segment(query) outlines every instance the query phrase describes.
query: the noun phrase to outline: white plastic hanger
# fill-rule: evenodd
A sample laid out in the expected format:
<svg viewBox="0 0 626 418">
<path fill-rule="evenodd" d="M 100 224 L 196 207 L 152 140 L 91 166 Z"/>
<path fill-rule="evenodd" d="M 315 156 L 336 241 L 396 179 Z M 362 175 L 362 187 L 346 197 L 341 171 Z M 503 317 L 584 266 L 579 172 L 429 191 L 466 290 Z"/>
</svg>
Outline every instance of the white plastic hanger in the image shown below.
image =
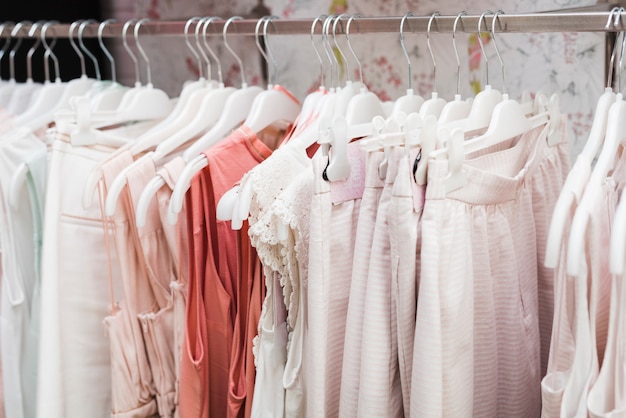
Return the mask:
<svg viewBox="0 0 626 418">
<path fill-rule="evenodd" d="M 58 59 L 47 42 L 46 37 L 47 30 L 54 22 L 47 22 L 42 28 L 40 35 L 46 51 L 44 55 L 44 63 L 46 76 L 46 80 L 42 88 L 36 98 L 27 111 L 15 118 L 12 122 L 15 126 L 20 126 L 27 127 L 33 130 L 37 129 L 53 120 L 53 115 L 52 110 L 56 108 L 63 96 L 69 83 L 62 83 L 59 74 L 59 68 Z M 54 82 L 50 82 L 48 58 L 52 57 L 54 64 L 56 77 Z"/>
<path fill-rule="evenodd" d="M 16 89 L 18 89 L 21 84 L 16 82 L 15 75 L 15 66 L 14 62 L 16 53 L 22 43 L 22 38 L 17 37 L 15 43 L 9 52 L 9 66 L 10 76 L 9 80 L 0 87 L 0 103 L 6 107 L 10 101 L 11 98 Z M 29 21 L 21 21 L 14 25 L 10 33 L 10 37 L 7 41 L 2 50 L 6 51 L 10 46 L 11 41 L 16 35 L 22 27 L 28 24 L 33 24 Z M 11 24 L 7 22 L 2 27 L 3 32 L 6 25 Z"/>
<path fill-rule="evenodd" d="M 373 133 L 371 121 L 377 116 L 382 116 L 385 114 L 382 104 L 377 96 L 361 87 L 360 93 L 354 96 L 349 103 L 345 119 L 341 117 L 336 117 L 332 124 L 331 146 L 333 150 L 328 167 L 326 169 L 326 178 L 330 181 L 338 181 L 347 178 L 350 172 L 350 167 L 347 155 L 347 145 L 350 140 L 354 138 L 367 136 Z M 348 46 L 358 64 L 360 77 L 362 86 L 364 86 L 363 79 L 363 75 L 361 63 L 356 54 L 349 40 L 350 27 L 351 23 L 357 15 L 352 15 L 348 21 L 346 29 L 346 37 L 348 41 Z"/>
<path fill-rule="evenodd" d="M 233 117 L 225 114 L 227 112 L 233 112 L 234 116 L 239 115 L 239 121 L 245 116 L 242 112 L 242 109 L 249 108 L 254 96 L 250 97 L 250 91 L 245 91 L 237 96 L 233 102 L 232 98 L 244 89 L 234 91 L 233 87 L 225 89 L 222 77 L 222 69 L 221 64 L 215 53 L 206 42 L 206 29 L 211 22 L 222 19 L 218 17 L 213 17 L 208 19 L 204 20 L 203 38 L 207 49 L 217 64 L 218 72 L 218 76 L 220 88 L 213 92 L 206 94 L 204 100 L 210 99 L 209 105 L 214 106 L 219 110 L 223 109 L 219 118 L 218 123 L 225 118 Z M 165 180 L 157 173 L 148 183 L 142 192 L 137 205 L 135 216 L 137 227 L 142 228 L 145 224 L 149 205 L 159 189 L 165 185 Z M 210 123 L 211 118 L 206 115 L 206 112 L 201 109 L 198 113 L 201 122 Z M 219 104 L 215 103 L 221 99 L 212 93 L 222 91 L 226 92 L 225 103 Z M 165 144 L 176 137 L 175 136 L 158 146 L 152 158 L 154 159 L 159 157 L 159 148 L 163 146 L 174 146 Z M 191 147 L 195 146 L 200 140 L 198 140 L 188 147 L 183 154 L 183 158 Z M 204 58 L 208 59 L 198 42 L 198 47 Z M 200 26 L 200 22 L 196 28 L 196 37 Z M 185 133 L 185 127 L 181 132 Z M 194 121 L 190 123 L 193 125 Z"/>
<path fill-rule="evenodd" d="M 95 111 L 107 111 L 115 109 L 120 104 L 122 99 L 128 88 L 117 82 L 115 61 L 114 58 L 104 44 L 103 39 L 103 32 L 106 26 L 110 23 L 116 22 L 116 19 L 109 19 L 100 23 L 98 30 L 98 42 L 101 49 L 111 64 L 111 83 L 107 88 L 101 91 L 91 99 L 91 108 Z"/>
<path fill-rule="evenodd" d="M 6 107 L 7 113 L 14 115 L 21 113 L 26 109 L 29 102 L 38 92 L 42 85 L 41 83 L 35 83 L 32 77 L 32 57 L 41 43 L 41 39 L 37 36 L 36 39 L 35 44 L 28 50 L 26 63 L 27 75 L 26 83 L 20 83 L 19 88 L 16 88 L 9 101 Z M 42 22 L 34 22 L 31 26 L 28 32 L 29 37 L 35 37 L 38 27 L 44 23 Z"/>
<path fill-rule="evenodd" d="M 460 93 L 460 60 L 456 43 L 456 30 L 458 22 L 463 20 L 460 18 L 468 13 L 466 11 L 461 11 L 455 19 L 453 27 L 452 38 L 453 48 L 457 64 L 457 77 L 456 92 L 453 100 L 446 103 L 442 110 L 438 120 L 442 124 L 453 121 L 462 119 L 467 117 L 471 110 L 471 100 L 462 100 Z"/>
<path fill-rule="evenodd" d="M 400 112 L 403 112 L 408 115 L 415 112 L 419 112 L 420 108 L 424 102 L 424 99 L 420 96 L 415 94 L 414 90 L 412 87 L 412 65 L 410 57 L 405 45 L 404 32 L 404 25 L 408 18 L 415 16 L 411 11 L 410 13 L 405 14 L 401 20 L 399 34 L 400 32 L 400 44 L 408 65 L 408 86 L 405 95 L 397 99 L 394 104 L 391 113 L 392 116 Z"/>
<path fill-rule="evenodd" d="M 168 222 L 173 225 L 177 223 L 179 213 L 182 208 L 185 194 L 190 187 L 191 179 L 208 164 L 206 157 L 202 152 L 223 138 L 231 131 L 241 124 L 251 109 L 253 100 L 263 90 L 257 86 L 248 86 L 245 80 L 243 62 L 230 45 L 227 38 L 228 28 L 233 21 L 243 19 L 239 15 L 230 18 L 225 22 L 222 35 L 225 47 L 238 61 L 242 79 L 242 88 L 230 96 L 220 119 L 213 128 L 191 146 L 183 153 L 183 157 L 187 163 L 174 187 L 168 210 Z"/>
<path fill-rule="evenodd" d="M 333 59 L 331 63 L 331 70 L 336 69 L 331 74 L 331 81 L 334 72 L 336 84 L 334 85 L 337 96 L 335 104 L 335 114 L 338 116 L 345 116 L 349 103 L 353 97 L 365 87 L 361 82 L 354 82 L 352 79 L 352 72 L 347 58 L 337 41 L 336 34 L 337 24 L 341 22 L 342 18 L 350 16 L 347 14 L 343 14 L 336 16 L 329 16 L 324 23 L 323 30 L 326 42 L 324 44 L 326 51 Z M 335 54 L 331 50 L 329 39 L 329 32 L 332 23 L 332 37 L 335 45 L 335 49 L 339 54 L 341 58 L 341 63 Z M 345 69 L 346 80 L 345 85 L 341 88 L 341 67 L 344 63 Z"/>
<path fill-rule="evenodd" d="M 594 117 L 588 139 L 575 164 L 576 169 L 569 173 L 555 206 L 551 220 L 547 240 L 545 262 L 546 267 L 555 268 L 558 262 L 565 223 L 569 216 L 570 209 L 574 199 L 580 199 L 587 183 L 593 162 L 597 153 L 603 142 L 606 134 L 609 109 L 615 101 L 615 95 L 611 88 L 607 87 L 599 99 L 596 108 Z"/>
<path fill-rule="evenodd" d="M 123 97 L 121 102 L 117 109 L 113 111 L 92 112 L 90 116 L 92 127 L 97 128 L 124 123 L 147 120 L 161 119 L 167 116 L 172 110 L 172 106 L 169 98 L 166 93 L 162 90 L 155 88 L 152 83 L 150 61 L 139 41 L 139 30 L 142 24 L 150 19 L 141 19 L 134 25 L 134 35 L 136 46 L 146 63 L 147 71 L 147 82 L 146 86 L 141 86 L 138 78 L 135 88 L 130 89 Z M 127 27 L 129 23 L 128 21 L 123 28 L 123 39 L 125 39 Z M 125 46 L 135 61 L 136 59 L 125 41 Z M 136 69 L 138 66 L 138 62 L 136 62 Z"/>
<path fill-rule="evenodd" d="M 145 141 L 145 149 L 149 149 L 154 147 L 164 139 L 174 133 L 184 125 L 184 122 L 178 121 L 182 114 L 183 121 L 187 121 L 188 104 L 193 94 L 199 90 L 207 86 L 207 81 L 203 76 L 203 65 L 200 56 L 189 41 L 189 28 L 193 23 L 202 20 L 198 17 L 193 17 L 187 20 L 184 30 L 185 43 L 198 62 L 199 75 L 199 79 L 186 84 L 182 91 L 174 110 L 167 117 L 127 146 L 129 149 L 135 144 Z M 84 208 L 89 208 L 92 203 L 94 194 L 98 183 L 102 177 L 102 167 L 99 163 L 89 175 L 85 184 L 82 203 Z M 135 88 L 130 89 L 127 93 L 124 94 L 123 99 L 136 94 L 141 86 L 138 60 L 129 46 L 127 40 L 126 35 L 128 28 L 135 20 L 130 20 L 125 23 L 122 33 L 123 45 L 126 50 L 135 64 L 136 78 Z"/>
<path fill-rule="evenodd" d="M 277 122 L 282 121 L 293 123 L 296 119 L 301 109 L 300 103 L 289 93 L 280 89 L 275 88 L 275 83 L 271 81 L 272 76 L 270 74 L 270 81 L 266 90 L 256 96 L 254 100 L 249 114 L 244 123 L 248 128 L 257 133 Z M 267 57 L 261 47 L 260 49 L 268 62 L 269 63 L 270 59 L 274 67 L 273 75 L 275 80 L 277 69 L 277 65 L 269 47 L 269 39 L 267 36 L 267 29 L 268 23 L 276 17 L 270 17 L 265 20 L 263 31 L 265 42 L 267 49 Z"/>
<path fill-rule="evenodd" d="M 428 115 L 432 115 L 438 118 L 446 103 L 444 99 L 439 97 L 437 91 L 437 69 L 436 60 L 431 45 L 430 41 L 431 25 L 434 20 L 436 23 L 436 16 L 440 16 L 440 12 L 435 12 L 430 17 L 427 28 L 427 47 L 430 54 L 433 65 L 434 88 L 431 94 L 431 98 L 425 101 L 420 108 L 419 113 L 422 118 L 426 118 Z"/>
<path fill-rule="evenodd" d="M 578 276 L 582 267 L 580 261 L 585 255 L 586 232 L 592 210 L 595 203 L 602 198 L 602 186 L 608 174 L 614 167 L 615 160 L 620 146 L 626 146 L 626 135 L 626 103 L 621 92 L 622 85 L 621 80 L 621 72 L 626 41 L 626 37 L 622 32 L 622 40 L 618 74 L 618 93 L 609 110 L 605 138 L 596 163 L 590 176 L 582 198 L 573 218 L 567 249 L 567 273 L 574 276 Z M 617 238 L 616 247 L 610 249 L 611 257 L 616 256 L 623 257 L 624 253 L 620 244 L 621 239 Z M 618 265 L 618 260 L 610 260 L 611 271 L 618 271 L 624 268 Z M 618 14 L 620 21 L 622 8 Z M 612 233 L 620 233 L 614 229 Z M 617 27 L 617 18 L 615 23 Z"/>
<path fill-rule="evenodd" d="M 463 153 L 457 153 L 458 143 L 445 144 L 448 155 L 450 175 L 448 177 L 447 191 L 449 192 L 463 186 L 464 182 L 455 177 L 462 176 L 462 165 L 466 154 L 490 147 L 520 135 L 536 127 L 543 125 L 548 122 L 559 124 L 559 116 L 557 108 L 555 121 L 550 118 L 555 114 L 549 111 L 543 112 L 529 118 L 526 117 L 526 113 L 518 102 L 508 98 L 508 94 L 504 93 L 502 102 L 496 104 L 488 129 L 484 134 L 466 141 L 461 142 Z M 497 55 L 500 61 L 504 87 L 506 87 L 504 64 L 497 46 L 495 34 L 492 28 L 492 38 Z M 453 141 L 459 141 L 459 129 L 455 128 L 450 134 Z M 494 25 L 498 15 L 499 11 L 494 16 Z"/>
<path fill-rule="evenodd" d="M 489 71 L 488 58 L 485 52 L 483 42 L 480 35 L 482 23 L 486 14 L 495 14 L 488 10 L 481 14 L 478 21 L 478 35 L 477 37 L 482 54 L 485 61 L 486 75 L 487 82 L 484 89 L 476 95 L 473 101 L 469 115 L 466 118 L 439 125 L 449 129 L 460 128 L 465 132 L 470 132 L 488 127 L 495 107 L 498 103 L 502 101 L 502 94 L 493 88 L 489 83 Z"/>
</svg>

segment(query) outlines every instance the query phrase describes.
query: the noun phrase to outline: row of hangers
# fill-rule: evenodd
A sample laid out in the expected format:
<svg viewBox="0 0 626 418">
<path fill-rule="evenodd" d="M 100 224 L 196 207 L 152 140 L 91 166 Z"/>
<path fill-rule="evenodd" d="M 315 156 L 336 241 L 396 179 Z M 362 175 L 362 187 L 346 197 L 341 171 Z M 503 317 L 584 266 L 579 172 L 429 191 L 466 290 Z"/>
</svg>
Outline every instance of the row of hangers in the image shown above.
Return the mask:
<svg viewBox="0 0 626 418">
<path fill-rule="evenodd" d="M 267 46 L 267 30 L 275 16 L 258 19 L 255 37 L 260 50 L 270 66 L 270 60 L 274 65 L 274 75 L 265 91 L 256 86 L 248 86 L 245 80 L 242 60 L 229 45 L 227 35 L 229 24 L 241 17 L 232 17 L 225 22 L 222 35 L 224 45 L 239 63 L 242 79 L 241 90 L 223 86 L 219 61 L 206 40 L 207 29 L 217 18 L 191 18 L 185 24 L 185 39 L 187 46 L 200 63 L 200 55 L 206 61 L 209 80 L 201 75 L 198 80 L 186 84 L 173 111 L 169 101 L 151 83 L 149 60 L 139 41 L 139 28 L 146 19 L 126 22 L 123 31 L 124 45 L 136 65 L 137 85 L 123 94 L 119 105 L 113 110 L 102 110 L 93 106 L 89 96 L 73 99 L 71 111 L 56 112 L 58 122 L 76 124 L 71 139 L 73 144 L 116 143 L 102 127 L 131 121 L 158 119 L 168 115 L 153 128 L 127 146 L 134 155 L 147 152 L 141 159 L 152 158 L 157 164 L 205 129 L 202 137 L 191 144 L 182 154 L 186 166 L 172 196 L 170 208 L 170 222 L 175 223 L 192 177 L 207 164 L 201 153 L 243 122 L 256 133 L 275 121 L 293 122 L 299 117 L 293 136 L 280 148 L 288 147 L 300 156 L 316 141 L 321 143 L 324 151 L 330 153 L 330 162 L 325 174 L 329 181 L 337 181 L 347 177 L 350 169 L 345 152 L 348 140 L 357 137 L 374 137 L 362 142 L 364 147 L 389 149 L 390 144 L 401 139 L 410 147 L 421 145 L 424 156 L 437 148 L 442 148 L 433 154 L 437 159 L 446 156 L 451 160 L 450 189 L 462 186 L 462 173 L 458 170 L 466 153 L 477 147 L 511 138 L 545 122 L 558 114 L 558 104 L 553 97 L 551 103 L 542 95 L 538 95 L 535 101 L 523 100 L 521 104 L 492 88 L 489 83 L 487 66 L 487 86 L 474 99 L 462 100 L 460 94 L 460 66 L 455 37 L 457 25 L 467 13 L 462 11 L 456 16 L 452 38 L 457 64 L 457 91 L 453 101 L 447 102 L 436 93 L 436 61 L 430 42 L 431 24 L 436 26 L 438 13 L 433 14 L 428 22 L 427 45 L 433 64 L 435 90 L 427 101 L 415 93 L 411 85 L 411 61 L 404 43 L 404 30 L 411 12 L 402 18 L 400 26 L 400 44 L 408 62 L 409 80 L 406 94 L 391 104 L 383 103 L 364 86 L 361 64 L 350 42 L 350 27 L 358 16 L 339 15 L 321 16 L 314 20 L 311 27 L 311 42 L 320 64 L 321 88 L 306 97 L 302 107 L 282 89 L 272 87 L 277 67 L 269 45 L 266 54 L 259 44 L 261 29 Z M 232 220 L 236 229 L 246 217 L 251 193 L 244 180 L 240 188 L 228 193 L 218 207 L 218 217 Z M 332 52 L 331 39 L 347 67 L 350 63 L 337 42 L 336 29 L 347 18 L 345 36 L 348 47 L 359 67 L 359 81 L 353 81 L 348 75 L 344 87 L 340 87 L 339 63 Z M 146 62 L 149 82 L 143 87 L 139 80 L 138 62 L 128 45 L 125 33 L 133 23 L 136 47 Z M 113 214 L 120 193 L 125 183 L 126 170 L 119 175 L 109 188 L 104 212 L 109 216 Z M 156 176 L 142 194 L 136 220 L 139 226 L 145 222 L 145 210 L 156 190 L 165 183 Z M 324 62 L 315 43 L 314 35 L 317 25 L 322 25 L 322 45 L 329 62 L 331 88 L 325 88 Z M 495 30 L 501 10 L 495 13 L 488 11 L 481 15 L 477 25 L 480 34 L 485 15 L 493 15 L 492 28 L 486 28 L 492 37 L 501 66 L 504 84 L 504 65 L 495 41 Z M 97 169 L 88 179 L 83 200 L 84 207 L 90 206 L 102 171 Z M 486 134 L 470 141 L 462 142 L 464 132 L 488 127 Z M 217 63 L 218 82 L 210 80 L 211 65 L 208 55 Z M 415 175 L 421 185 L 425 182 L 425 163 Z M 196 47 L 189 41 L 189 30 L 195 24 Z M 42 27 L 41 38 L 47 53 L 46 30 Z M 480 48 L 486 61 L 487 57 L 479 35 Z M 533 111 L 537 116 L 527 118 Z M 107 22 L 100 24 L 101 31 Z"/>
<path fill-rule="evenodd" d="M 566 220 L 568 219 L 571 206 L 575 201 L 579 202 L 572 223 L 566 253 L 566 265 L 567 273 L 572 276 L 587 277 L 581 273 L 585 251 L 586 233 L 590 219 L 591 208 L 600 198 L 603 183 L 613 169 L 620 149 L 626 147 L 626 104 L 622 92 L 622 72 L 626 35 L 622 30 L 616 37 L 611 57 L 607 84 L 597 103 L 589 137 L 577 159 L 581 169 L 568 176 L 564 189 L 570 193 L 561 193 L 555 207 L 548 236 L 545 265 L 553 268 L 557 266 Z M 610 273 L 621 276 L 624 271 L 624 256 L 626 249 L 626 195 L 622 193 L 615 214 L 610 240 Z M 623 7 L 615 7 L 610 13 L 606 25 L 606 29 L 623 27 L 623 16 L 626 11 Z M 617 75 L 617 93 L 611 88 L 620 36 L 622 37 Z"/>
</svg>

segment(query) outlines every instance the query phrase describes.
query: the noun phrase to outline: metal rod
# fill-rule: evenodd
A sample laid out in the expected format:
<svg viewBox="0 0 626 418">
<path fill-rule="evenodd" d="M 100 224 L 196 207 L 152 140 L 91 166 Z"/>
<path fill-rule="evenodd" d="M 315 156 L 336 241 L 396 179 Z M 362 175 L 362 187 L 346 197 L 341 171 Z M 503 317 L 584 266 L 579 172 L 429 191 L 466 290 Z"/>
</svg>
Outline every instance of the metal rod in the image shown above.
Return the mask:
<svg viewBox="0 0 626 418">
<path fill-rule="evenodd" d="M 502 28 L 497 33 L 575 32 L 614 32 L 624 30 L 626 27 L 605 27 L 609 12 L 559 12 L 503 15 L 497 16 Z M 371 33 L 399 33 L 402 16 L 396 17 L 358 17 L 358 30 L 353 31 L 352 35 Z M 186 20 L 178 21 L 150 21 L 142 25 L 142 36 L 176 36 L 183 37 Z M 272 37 L 284 35 L 310 35 L 313 19 L 284 19 L 273 21 Z M 247 19 L 233 22 L 228 36 L 254 36 L 257 20 Z M 426 33 L 430 16 L 407 17 L 407 21 L 413 33 Z M 452 33 L 456 15 L 437 17 L 438 29 L 437 33 Z M 479 15 L 469 15 L 461 17 L 462 25 L 456 31 L 472 33 L 478 22 Z M 108 30 L 103 34 L 103 38 L 118 38 L 122 36 L 123 23 L 113 23 L 108 25 Z M 68 37 L 70 24 L 54 24 L 54 30 L 58 37 Z M 87 25 L 83 38 L 97 38 L 98 23 Z M 207 35 L 212 36 L 221 35 L 225 21 L 214 21 L 215 29 Z M 493 16 L 486 16 L 484 20 L 487 26 L 492 25 Z M 345 34 L 345 28 L 337 26 L 337 34 Z M 0 37 L 6 38 L 10 36 L 5 30 Z M 21 32 L 15 37 L 27 37 L 26 33 Z"/>
</svg>

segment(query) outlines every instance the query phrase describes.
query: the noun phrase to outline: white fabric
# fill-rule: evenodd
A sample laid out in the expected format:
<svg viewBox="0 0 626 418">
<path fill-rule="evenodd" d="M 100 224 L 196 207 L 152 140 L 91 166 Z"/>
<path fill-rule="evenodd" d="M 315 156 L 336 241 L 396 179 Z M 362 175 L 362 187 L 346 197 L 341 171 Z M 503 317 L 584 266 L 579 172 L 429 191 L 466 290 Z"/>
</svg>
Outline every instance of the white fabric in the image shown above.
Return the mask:
<svg viewBox="0 0 626 418">
<path fill-rule="evenodd" d="M 29 161 L 34 168 L 36 175 L 45 176 L 45 143 L 36 136 L 20 131 L 15 131 L 0 142 L 0 185 L 2 192 L 2 203 L 1 207 L 2 227 L 0 233 L 1 244 L 4 249 L 2 256 L 3 271 L 0 325 L 3 369 L 3 381 L 5 401 L 5 410 L 8 417 L 34 417 L 36 413 L 36 393 L 33 389 L 37 384 L 37 357 L 39 298 L 39 250 L 41 235 L 40 205 L 42 189 L 32 190 L 33 183 L 25 178 L 20 187 L 15 207 L 9 204 L 9 192 L 13 176 L 18 166 Z M 45 179 L 36 179 L 40 185 Z M 32 173 L 28 173 L 28 177 L 32 179 Z"/>
<path fill-rule="evenodd" d="M 113 150 L 103 147 L 74 147 L 60 138 L 52 144 L 46 202 L 42 264 L 41 330 L 39 347 L 38 418 L 60 418 L 109 417 L 111 413 L 111 378 L 109 344 L 101 321 L 110 313 L 110 301 L 108 261 L 100 209 L 95 196 L 92 206 L 88 209 L 82 208 L 82 196 L 85 180 L 93 168 Z M 116 257 L 112 254 L 111 267 L 113 276 L 119 276 L 120 272 Z M 115 293 L 120 295 L 123 289 L 117 288 Z"/>
</svg>

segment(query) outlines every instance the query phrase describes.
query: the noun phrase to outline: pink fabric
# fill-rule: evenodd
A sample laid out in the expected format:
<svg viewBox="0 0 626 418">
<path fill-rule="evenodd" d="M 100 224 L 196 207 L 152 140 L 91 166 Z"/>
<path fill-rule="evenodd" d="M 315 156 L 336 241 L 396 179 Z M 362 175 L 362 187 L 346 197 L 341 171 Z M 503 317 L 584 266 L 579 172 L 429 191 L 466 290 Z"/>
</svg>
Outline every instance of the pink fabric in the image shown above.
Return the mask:
<svg viewBox="0 0 626 418">
<path fill-rule="evenodd" d="M 344 417 L 354 417 L 357 413 L 360 382 L 361 358 L 361 350 L 363 334 L 363 318 L 365 310 L 365 294 L 367 282 L 366 280 L 369 264 L 362 260 L 369 260 L 373 241 L 374 228 L 380 199 L 383 191 L 384 181 L 378 176 L 378 168 L 385 155 L 381 152 L 373 152 L 366 155 L 366 165 L 365 186 L 359 211 L 355 239 L 355 253 L 359 254 L 359 258 L 353 258 L 352 276 L 350 286 L 349 303 L 347 312 L 341 387 L 339 416 Z"/>
<path fill-rule="evenodd" d="M 311 204 L 311 218 L 309 252 L 309 267 L 307 304 L 308 332 L 306 352 L 308 373 L 307 378 L 307 416 L 336 416 L 339 411 L 339 398 L 342 379 L 342 366 L 350 285 L 355 244 L 356 230 L 361 199 L 351 200 L 333 205 L 330 192 L 331 184 L 323 179 L 322 174 L 327 162 L 327 156 L 313 159 L 314 175 L 314 193 Z M 348 146 L 360 146 L 357 142 Z"/>
<path fill-rule="evenodd" d="M 236 232 L 231 229 L 229 222 L 216 221 L 215 206 L 224 193 L 229 189 L 249 170 L 272 153 L 247 127 L 242 126 L 217 145 L 205 153 L 209 164 L 192 182 L 187 201 L 189 240 L 189 274 L 186 336 L 183 360 L 181 364 L 180 399 L 180 417 L 228 417 L 228 384 L 236 309 L 237 255 Z"/>
<path fill-rule="evenodd" d="M 428 184 L 422 222 L 422 237 L 421 266 L 416 325 L 411 402 L 411 416 L 538 416 L 540 412 L 540 381 L 541 375 L 537 259 L 537 235 L 535 227 L 532 183 L 535 177 L 547 169 L 545 164 L 557 151 L 548 147 L 545 140 L 546 127 L 538 127 L 521 136 L 510 149 L 504 143 L 500 151 L 489 149 L 491 153 L 468 157 L 462 170 L 468 183 L 462 188 L 446 194 L 447 160 L 429 160 Z"/>
<path fill-rule="evenodd" d="M 363 319 L 359 395 L 357 415 L 362 417 L 366 415 L 396 417 L 404 416 L 398 356 L 397 312 L 392 305 L 392 262 L 389 233 L 389 208 L 394 182 L 398 174 L 398 163 L 404 152 L 403 148 L 393 147 L 387 157 L 388 164 L 383 191 L 379 202 L 369 260 Z M 386 382 L 383 391 L 379 382 Z M 360 259 L 361 255 L 355 253 L 355 259 Z"/>
<path fill-rule="evenodd" d="M 113 279 L 121 281 L 123 293 L 114 296 L 119 299 L 113 300 L 112 314 L 104 320 L 111 344 L 112 400 L 112 416 L 126 417 L 135 414 L 151 416 L 157 414 L 157 403 L 154 397 L 154 384 L 144 337 L 145 330 L 138 318 L 142 313 L 155 311 L 157 307 L 154 294 L 146 276 L 145 265 L 139 257 L 137 250 L 138 239 L 129 189 L 125 187 L 121 194 L 113 217 L 114 225 L 115 247 L 108 250 L 117 252 L 121 268 L 121 276 Z M 103 164 L 102 169 L 105 187 L 111 183 L 122 169 L 132 163 L 132 156 L 129 151 L 120 153 Z"/>
<path fill-rule="evenodd" d="M 418 275 L 421 264 L 419 254 L 421 250 L 421 238 L 420 219 L 423 208 L 423 195 L 426 187 L 417 185 L 412 174 L 414 158 L 403 157 L 399 162 L 398 173 L 393 187 L 388 216 L 391 258 L 391 307 L 396 316 L 397 332 L 398 367 L 400 374 L 404 412 L 405 416 L 410 416 L 410 401 L 416 312 L 417 302 Z M 422 202 L 416 210 L 414 202 Z"/>
</svg>

